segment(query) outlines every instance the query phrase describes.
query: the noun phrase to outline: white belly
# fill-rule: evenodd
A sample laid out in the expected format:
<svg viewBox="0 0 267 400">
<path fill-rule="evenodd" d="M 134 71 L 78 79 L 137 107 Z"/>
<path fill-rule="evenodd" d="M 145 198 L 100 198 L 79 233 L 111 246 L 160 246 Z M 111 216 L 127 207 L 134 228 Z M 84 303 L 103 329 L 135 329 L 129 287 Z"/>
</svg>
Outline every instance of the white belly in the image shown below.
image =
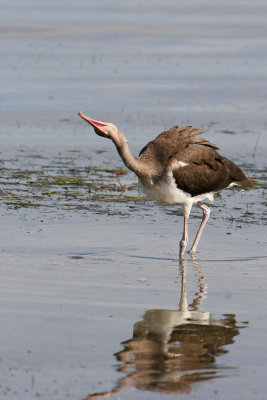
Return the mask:
<svg viewBox="0 0 267 400">
<path fill-rule="evenodd" d="M 149 199 L 154 200 L 161 203 L 170 204 L 184 204 L 191 203 L 191 204 L 208 199 L 213 202 L 213 193 L 207 193 L 203 194 L 193 197 L 189 193 L 185 192 L 177 187 L 175 183 L 174 179 L 169 177 L 167 181 L 161 181 L 154 183 L 153 180 L 149 180 L 143 183 L 139 180 L 140 186 L 142 190 Z"/>
</svg>

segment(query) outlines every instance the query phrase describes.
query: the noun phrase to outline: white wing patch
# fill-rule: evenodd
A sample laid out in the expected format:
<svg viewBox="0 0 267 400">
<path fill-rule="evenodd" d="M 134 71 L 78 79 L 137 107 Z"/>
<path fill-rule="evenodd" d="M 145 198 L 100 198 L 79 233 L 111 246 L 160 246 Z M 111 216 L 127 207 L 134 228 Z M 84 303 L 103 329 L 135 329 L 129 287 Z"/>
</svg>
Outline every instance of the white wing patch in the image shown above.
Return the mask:
<svg viewBox="0 0 267 400">
<path fill-rule="evenodd" d="M 190 165 L 189 164 L 182 161 L 178 161 L 176 165 L 177 166 L 173 168 L 177 169 L 183 167 Z"/>
</svg>

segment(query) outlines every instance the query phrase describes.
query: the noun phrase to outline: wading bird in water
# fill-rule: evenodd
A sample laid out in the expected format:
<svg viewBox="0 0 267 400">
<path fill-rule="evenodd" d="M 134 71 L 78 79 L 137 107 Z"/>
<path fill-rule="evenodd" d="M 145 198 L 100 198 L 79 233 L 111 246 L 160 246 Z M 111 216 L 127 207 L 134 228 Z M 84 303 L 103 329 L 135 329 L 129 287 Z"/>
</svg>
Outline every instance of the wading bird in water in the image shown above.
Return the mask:
<svg viewBox="0 0 267 400">
<path fill-rule="evenodd" d="M 162 133 L 144 147 L 137 158 L 132 155 L 128 145 L 128 141 L 123 133 L 113 124 L 95 120 L 87 117 L 80 112 L 79 116 L 93 127 L 97 135 L 111 139 L 115 145 L 120 156 L 126 167 L 137 175 L 141 188 L 149 198 L 161 203 L 170 204 L 182 204 L 184 219 L 183 235 L 180 244 L 179 256 L 183 257 L 188 241 L 188 222 L 192 205 L 196 204 L 203 212 L 203 217 L 189 254 L 195 253 L 202 233 L 210 214 L 210 208 L 202 202 L 206 199 L 212 201 L 214 193 L 231 186 L 236 185 L 249 188 L 253 186 L 251 182 L 237 165 L 217 152 L 219 148 L 214 144 L 197 135 L 201 134 L 201 129 L 195 129 L 190 126 L 181 127 L 175 126 Z"/>
</svg>

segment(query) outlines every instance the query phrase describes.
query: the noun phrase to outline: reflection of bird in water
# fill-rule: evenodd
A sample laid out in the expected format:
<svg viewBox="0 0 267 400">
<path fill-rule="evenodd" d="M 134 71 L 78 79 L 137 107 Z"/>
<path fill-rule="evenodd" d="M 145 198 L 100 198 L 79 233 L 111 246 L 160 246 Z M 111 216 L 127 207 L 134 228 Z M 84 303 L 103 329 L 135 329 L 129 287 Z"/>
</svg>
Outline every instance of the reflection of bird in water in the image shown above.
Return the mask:
<svg viewBox="0 0 267 400">
<path fill-rule="evenodd" d="M 114 355 L 119 362 L 118 371 L 126 373 L 125 377 L 121 378 L 113 390 L 88 396 L 87 400 L 100 396 L 107 397 L 119 392 L 127 386 L 133 386 L 139 389 L 152 391 L 181 393 L 188 392 L 195 383 L 218 377 L 221 371 L 225 372 L 228 367 L 216 366 L 216 358 L 220 355 L 229 352 L 223 347 L 234 342 L 233 337 L 239 334 L 240 327 L 236 323 L 235 316 L 231 314 L 225 315 L 219 320 L 213 319 L 210 313 L 199 311 L 198 307 L 206 293 L 206 288 L 199 264 L 195 259 L 194 263 L 197 272 L 199 289 L 192 304 L 188 307 L 186 291 L 186 267 L 185 260 L 181 260 L 181 292 L 178 310 L 170 310 L 158 309 L 146 311 L 142 320 L 135 323 L 133 333 L 133 338 L 122 343 L 124 349 Z"/>
<path fill-rule="evenodd" d="M 206 199 L 212 200 L 214 193 L 233 185 L 251 187 L 252 183 L 244 174 L 240 168 L 231 161 L 217 153 L 218 147 L 205 139 L 196 137 L 201 133 L 200 129 L 194 129 L 190 126 L 179 128 L 175 126 L 162 133 L 144 147 L 137 158 L 131 154 L 126 137 L 111 123 L 107 123 L 90 119 L 81 113 L 78 114 L 93 127 L 98 135 L 111 139 L 114 143 L 121 158 L 126 166 L 136 174 L 143 190 L 150 198 L 161 203 L 182 205 L 184 214 L 184 230 L 182 239 L 180 243 L 180 257 L 184 254 L 188 240 L 188 221 L 192 205 L 196 204 L 203 212 L 203 218 L 192 246 L 190 252 L 195 253 L 204 227 L 209 217 L 210 209 L 202 202 Z"/>
</svg>

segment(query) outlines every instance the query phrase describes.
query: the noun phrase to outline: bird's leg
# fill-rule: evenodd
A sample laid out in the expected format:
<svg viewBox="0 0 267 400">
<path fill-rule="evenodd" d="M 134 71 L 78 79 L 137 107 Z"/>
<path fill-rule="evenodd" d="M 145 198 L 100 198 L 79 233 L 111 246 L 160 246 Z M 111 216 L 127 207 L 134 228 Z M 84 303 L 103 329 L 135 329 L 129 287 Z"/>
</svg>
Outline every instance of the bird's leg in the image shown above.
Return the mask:
<svg viewBox="0 0 267 400">
<path fill-rule="evenodd" d="M 184 225 L 183 234 L 182 238 L 180 242 L 180 246 L 179 257 L 183 257 L 187 244 L 188 240 L 188 223 L 189 217 L 185 216 L 184 217 Z"/>
<path fill-rule="evenodd" d="M 197 233 L 190 251 L 190 254 L 194 254 L 196 252 L 197 246 L 199 242 L 200 238 L 210 214 L 210 208 L 204 204 L 200 202 L 197 202 L 196 205 L 203 210 L 203 217 Z"/>
</svg>

